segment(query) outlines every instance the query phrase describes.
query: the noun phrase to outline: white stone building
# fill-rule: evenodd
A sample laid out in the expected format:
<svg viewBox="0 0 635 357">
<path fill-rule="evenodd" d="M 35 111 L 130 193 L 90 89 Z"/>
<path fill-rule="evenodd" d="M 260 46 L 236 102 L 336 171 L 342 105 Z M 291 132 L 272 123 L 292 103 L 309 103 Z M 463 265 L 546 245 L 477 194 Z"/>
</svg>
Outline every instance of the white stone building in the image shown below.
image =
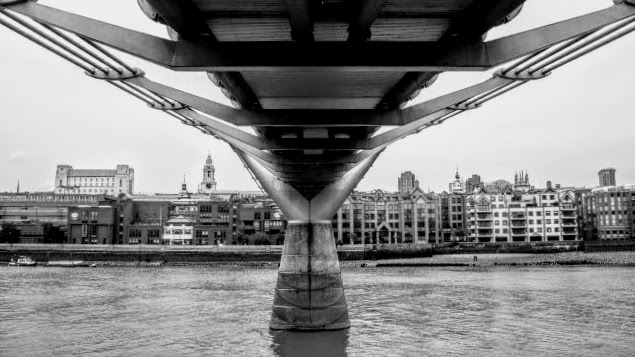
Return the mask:
<svg viewBox="0 0 635 357">
<path fill-rule="evenodd" d="M 115 170 L 101 169 L 75 169 L 69 165 L 58 165 L 55 177 L 55 186 L 54 193 L 59 194 L 72 194 L 93 195 L 102 194 L 115 196 L 121 194 L 132 195 L 134 191 L 134 169 L 126 165 L 117 165 Z"/>
</svg>

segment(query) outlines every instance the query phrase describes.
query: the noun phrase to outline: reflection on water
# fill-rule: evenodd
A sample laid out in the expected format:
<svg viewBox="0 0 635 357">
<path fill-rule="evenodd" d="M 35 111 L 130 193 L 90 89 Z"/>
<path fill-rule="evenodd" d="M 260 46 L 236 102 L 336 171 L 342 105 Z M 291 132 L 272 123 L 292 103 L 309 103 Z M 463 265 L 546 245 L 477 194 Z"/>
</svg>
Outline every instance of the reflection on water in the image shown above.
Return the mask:
<svg viewBox="0 0 635 357">
<path fill-rule="evenodd" d="M 319 333 L 271 331 L 268 327 L 277 272 L 273 269 L 226 269 L 203 267 L 130 268 L 126 267 L 86 269 L 37 267 L 38 268 L 4 267 L 0 268 L 0 356 L 138 355 L 159 356 L 400 356 L 492 355 L 633 356 L 635 351 L 635 270 L 630 267 L 565 267 L 365 268 L 343 269 L 351 325 L 351 329 Z"/>
<path fill-rule="evenodd" d="M 344 330 L 313 332 L 281 331 L 269 330 L 272 337 L 272 350 L 276 356 L 286 357 L 299 356 L 311 357 L 326 356 L 338 357 L 347 355 L 346 351 L 348 343 L 349 328 Z"/>
</svg>

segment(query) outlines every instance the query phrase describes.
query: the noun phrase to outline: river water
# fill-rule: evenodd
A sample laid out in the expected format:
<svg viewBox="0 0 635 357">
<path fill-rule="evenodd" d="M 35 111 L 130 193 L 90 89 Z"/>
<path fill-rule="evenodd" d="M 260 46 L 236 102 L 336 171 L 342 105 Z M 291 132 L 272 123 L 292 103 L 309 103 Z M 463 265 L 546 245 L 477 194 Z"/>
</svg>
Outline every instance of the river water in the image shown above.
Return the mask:
<svg viewBox="0 0 635 357">
<path fill-rule="evenodd" d="M 297 333 L 270 331 L 268 325 L 277 270 L 273 269 L 190 267 L 100 267 L 96 268 L 4 267 L 0 268 L 0 356 L 229 356 L 439 356 L 458 355 L 481 356 L 635 356 L 635 268 L 586 266 L 490 267 L 343 268 L 343 275 L 352 327 L 348 330 L 325 333 Z"/>
</svg>

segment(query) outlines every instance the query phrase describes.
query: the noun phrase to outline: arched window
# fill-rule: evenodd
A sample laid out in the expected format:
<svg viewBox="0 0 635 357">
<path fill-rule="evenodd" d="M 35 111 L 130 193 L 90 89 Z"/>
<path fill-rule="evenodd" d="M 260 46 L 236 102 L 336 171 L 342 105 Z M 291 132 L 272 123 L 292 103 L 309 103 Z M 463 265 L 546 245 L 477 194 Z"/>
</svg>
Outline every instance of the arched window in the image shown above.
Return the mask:
<svg viewBox="0 0 635 357">
<path fill-rule="evenodd" d="M 120 181 L 119 186 L 122 187 L 122 179 L 120 179 Z"/>
</svg>

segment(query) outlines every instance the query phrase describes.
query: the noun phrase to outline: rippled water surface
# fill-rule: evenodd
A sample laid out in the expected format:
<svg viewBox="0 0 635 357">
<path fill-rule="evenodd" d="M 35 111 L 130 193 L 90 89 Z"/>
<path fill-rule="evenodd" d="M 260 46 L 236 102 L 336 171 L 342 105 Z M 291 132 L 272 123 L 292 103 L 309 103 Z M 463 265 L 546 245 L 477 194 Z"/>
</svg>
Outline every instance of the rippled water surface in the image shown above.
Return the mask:
<svg viewBox="0 0 635 357">
<path fill-rule="evenodd" d="M 557 267 L 373 268 L 344 268 L 343 275 L 352 327 L 348 330 L 325 333 L 294 333 L 269 331 L 268 324 L 277 271 L 273 269 L 255 269 L 192 267 L 135 268 L 131 267 L 65 268 L 37 267 L 4 267 L 0 268 L 0 356 L 65 356 L 70 355 L 141 356 L 272 356 L 420 356 L 470 355 L 475 356 L 547 355 L 555 356 L 635 356 L 635 267 Z"/>
</svg>

